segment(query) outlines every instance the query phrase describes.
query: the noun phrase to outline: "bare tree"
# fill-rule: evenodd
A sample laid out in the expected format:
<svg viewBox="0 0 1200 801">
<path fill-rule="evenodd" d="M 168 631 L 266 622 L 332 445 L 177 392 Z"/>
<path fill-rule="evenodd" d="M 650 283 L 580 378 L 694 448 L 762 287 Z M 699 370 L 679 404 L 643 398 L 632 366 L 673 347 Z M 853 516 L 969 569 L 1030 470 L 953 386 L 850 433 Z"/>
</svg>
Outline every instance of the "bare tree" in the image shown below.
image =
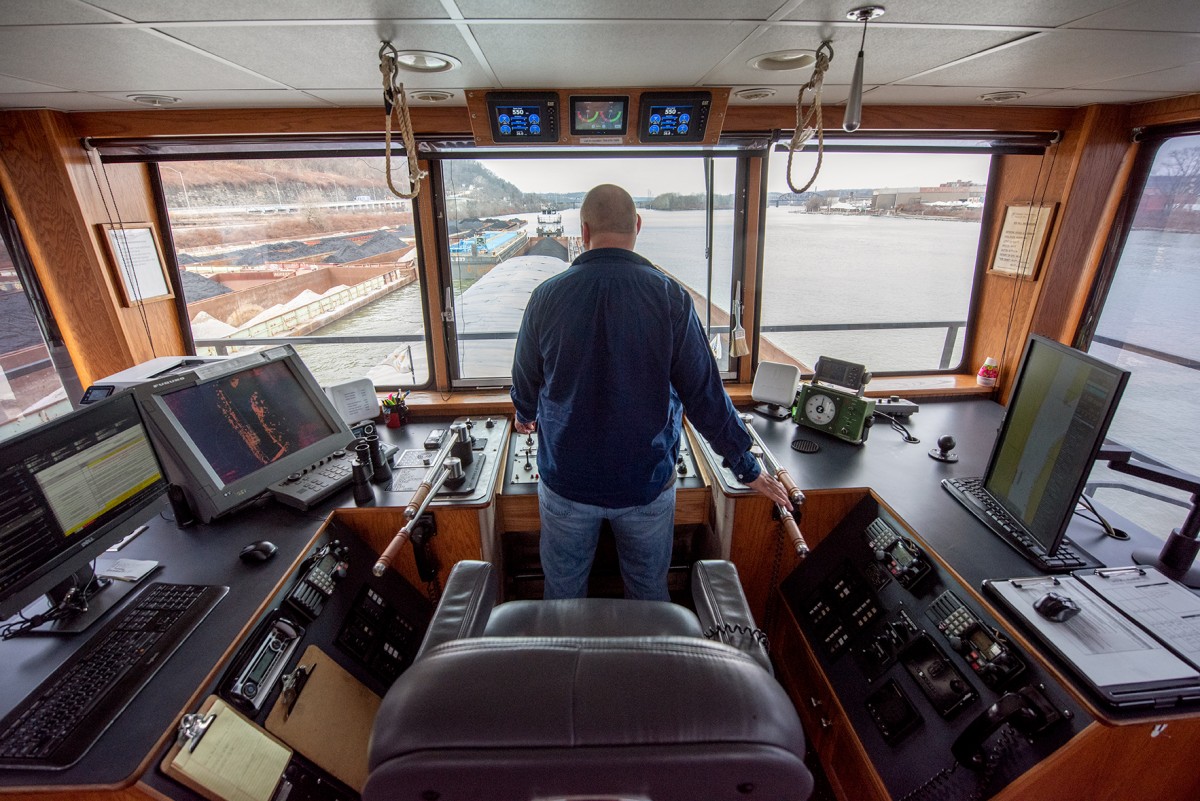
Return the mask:
<svg viewBox="0 0 1200 801">
<path fill-rule="evenodd" d="M 1200 146 L 1174 150 L 1164 155 L 1158 163 L 1150 181 L 1149 194 L 1162 198 L 1161 213 L 1164 222 L 1183 207 L 1195 205 L 1200 195 Z"/>
</svg>

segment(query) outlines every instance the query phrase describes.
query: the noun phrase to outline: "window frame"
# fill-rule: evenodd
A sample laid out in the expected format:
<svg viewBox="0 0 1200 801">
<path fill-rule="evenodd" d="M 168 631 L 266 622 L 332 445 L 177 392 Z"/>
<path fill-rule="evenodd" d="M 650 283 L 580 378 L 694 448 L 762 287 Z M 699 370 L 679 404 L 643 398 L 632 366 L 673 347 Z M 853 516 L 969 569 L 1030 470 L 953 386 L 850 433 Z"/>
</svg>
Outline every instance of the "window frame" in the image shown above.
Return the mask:
<svg viewBox="0 0 1200 801">
<path fill-rule="evenodd" d="M 195 355 L 197 347 L 215 347 L 210 344 L 197 344 L 191 330 L 171 223 L 160 166 L 174 162 L 326 159 L 380 157 L 385 155 L 385 146 L 378 136 L 335 135 L 295 137 L 173 137 L 156 140 L 109 140 L 96 144 L 103 163 L 142 163 L 148 166 L 154 202 L 166 250 L 164 254 L 175 291 L 174 301 L 182 335 L 191 355 Z M 411 201 L 418 282 L 428 370 L 426 380 L 405 389 L 429 391 L 436 386 L 437 376 L 433 338 L 439 334 L 433 324 L 426 283 L 431 276 L 424 263 L 425 247 L 421 222 L 420 204 L 430 201 L 422 194 Z M 329 345 L 382 341 L 403 343 L 404 339 L 373 335 L 366 337 L 309 337 L 247 338 L 228 341 L 230 345 L 267 346 L 287 343 Z M 394 143 L 391 158 L 398 163 L 405 157 L 403 148 Z M 401 386 L 388 384 L 375 386 L 376 391 L 395 391 Z"/>
<path fill-rule="evenodd" d="M 748 220 L 751 159 L 763 156 L 764 141 L 760 139 L 731 140 L 718 147 L 675 147 L 670 149 L 637 147 L 541 147 L 503 148 L 477 147 L 461 142 L 448 143 L 444 146 L 434 145 L 422 154 L 428 158 L 434 217 L 439 222 L 434 233 L 438 256 L 437 279 L 448 378 L 452 391 L 500 389 L 511 386 L 511 375 L 463 378 L 458 355 L 457 320 L 447 319 L 447 292 L 453 305 L 453 278 L 449 247 L 448 223 L 451 217 L 446 200 L 444 161 L 472 161 L 485 162 L 497 159 L 544 160 L 669 158 L 696 159 L 703 163 L 704 157 L 731 159 L 735 161 L 733 195 L 734 199 L 731 239 L 731 277 L 728 289 L 731 301 L 737 280 L 747 287 L 747 268 L 745 253 Z M 743 359 L 757 359 L 753 348 L 748 356 L 729 358 L 728 368 L 720 372 L 723 381 L 740 381 L 740 366 Z M 727 327 L 713 326 L 705 332 L 708 338 L 714 333 L 728 333 Z M 761 248 L 752 269 L 761 274 Z M 744 294 L 743 303 L 748 308 L 751 299 Z M 716 194 L 715 185 L 709 192 Z M 701 325 L 707 322 L 702 316 Z"/>
<path fill-rule="evenodd" d="M 831 132 L 825 136 L 824 153 L 858 153 L 907 155 L 924 154 L 968 154 L 989 156 L 988 176 L 969 295 L 960 334 L 956 335 L 943 350 L 943 360 L 949 361 L 957 341 L 962 343 L 960 360 L 945 367 L 922 369 L 871 369 L 872 375 L 882 377 L 960 374 L 965 371 L 982 309 L 982 297 L 994 229 L 998 223 L 996 211 L 997 196 L 1001 183 L 997 155 L 1028 155 L 1046 158 L 1046 150 L 1061 139 L 1058 131 L 987 133 L 972 131 L 902 131 L 873 131 L 868 134 L 849 135 Z M 762 164 L 760 209 L 765 210 L 769 204 L 770 153 L 787 152 L 791 131 L 782 131 L 775 136 Z M 763 333 L 761 296 L 764 276 L 764 247 L 760 247 L 758 257 L 758 279 L 756 283 L 754 339 L 754 358 L 757 365 L 759 359 L 758 348 Z M 765 243 L 767 214 L 759 214 L 759 241 Z M 886 327 L 913 328 L 905 322 Z M 770 325 L 766 333 L 778 326 Z M 811 150 L 811 142 L 803 150 Z M 810 371 L 814 365 L 805 365 Z"/>
</svg>

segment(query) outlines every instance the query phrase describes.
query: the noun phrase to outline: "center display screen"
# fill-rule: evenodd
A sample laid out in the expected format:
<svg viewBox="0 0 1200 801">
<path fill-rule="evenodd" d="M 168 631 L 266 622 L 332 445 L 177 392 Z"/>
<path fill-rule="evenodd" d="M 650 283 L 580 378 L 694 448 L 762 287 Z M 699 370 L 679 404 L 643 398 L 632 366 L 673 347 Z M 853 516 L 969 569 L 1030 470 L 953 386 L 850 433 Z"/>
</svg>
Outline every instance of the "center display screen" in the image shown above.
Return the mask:
<svg viewBox="0 0 1200 801">
<path fill-rule="evenodd" d="M 627 132 L 628 114 L 628 98 L 621 96 L 610 97 L 571 97 L 571 135 L 623 135 Z"/>
</svg>

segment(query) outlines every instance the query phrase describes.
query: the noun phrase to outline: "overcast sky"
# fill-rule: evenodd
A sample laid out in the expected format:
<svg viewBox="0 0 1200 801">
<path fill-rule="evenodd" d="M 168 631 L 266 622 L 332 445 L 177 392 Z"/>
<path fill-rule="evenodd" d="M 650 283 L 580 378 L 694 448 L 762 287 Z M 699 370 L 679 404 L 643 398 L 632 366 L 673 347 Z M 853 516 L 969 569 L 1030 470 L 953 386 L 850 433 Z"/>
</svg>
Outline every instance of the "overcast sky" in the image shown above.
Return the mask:
<svg viewBox="0 0 1200 801">
<path fill-rule="evenodd" d="M 600 183 L 618 183 L 636 196 L 655 195 L 671 192 L 691 194 L 704 192 L 702 161 L 698 158 L 581 158 L 577 159 L 484 159 L 485 166 L 526 193 L 582 192 Z M 960 155 L 825 153 L 821 173 L 812 188 L 817 190 L 876 187 L 928 186 L 956 180 L 986 183 L 989 159 L 987 155 Z M 795 154 L 792 171 L 793 183 L 799 188 L 809 181 L 816 158 L 815 149 L 810 148 Z M 785 176 L 787 153 L 772 153 L 767 187 L 769 192 L 789 192 Z M 733 188 L 733 159 L 718 158 L 715 165 L 717 194 L 729 194 Z"/>
</svg>

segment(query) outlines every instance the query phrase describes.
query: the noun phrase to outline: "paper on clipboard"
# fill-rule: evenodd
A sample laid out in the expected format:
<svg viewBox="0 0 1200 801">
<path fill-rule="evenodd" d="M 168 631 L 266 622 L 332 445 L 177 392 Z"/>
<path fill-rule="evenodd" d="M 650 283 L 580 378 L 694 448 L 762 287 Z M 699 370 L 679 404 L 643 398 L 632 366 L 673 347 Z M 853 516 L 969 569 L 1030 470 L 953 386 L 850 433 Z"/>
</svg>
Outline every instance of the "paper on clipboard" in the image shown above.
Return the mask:
<svg viewBox="0 0 1200 801">
<path fill-rule="evenodd" d="M 373 382 L 368 378 L 362 378 L 323 387 L 323 389 L 345 422 L 350 425 L 379 416 L 380 410 Z"/>
<path fill-rule="evenodd" d="M 292 755 L 292 751 L 214 696 L 200 710 L 205 722 L 190 738 L 180 738 L 164 761 L 163 770 L 167 775 L 177 779 L 208 798 L 223 801 L 270 801 Z"/>
<path fill-rule="evenodd" d="M 1156 637 L 1162 643 L 1193 666 L 1200 669 L 1200 598 L 1150 565 L 1136 567 L 1079 571 L 1074 574 L 1094 591 Z"/>
</svg>

